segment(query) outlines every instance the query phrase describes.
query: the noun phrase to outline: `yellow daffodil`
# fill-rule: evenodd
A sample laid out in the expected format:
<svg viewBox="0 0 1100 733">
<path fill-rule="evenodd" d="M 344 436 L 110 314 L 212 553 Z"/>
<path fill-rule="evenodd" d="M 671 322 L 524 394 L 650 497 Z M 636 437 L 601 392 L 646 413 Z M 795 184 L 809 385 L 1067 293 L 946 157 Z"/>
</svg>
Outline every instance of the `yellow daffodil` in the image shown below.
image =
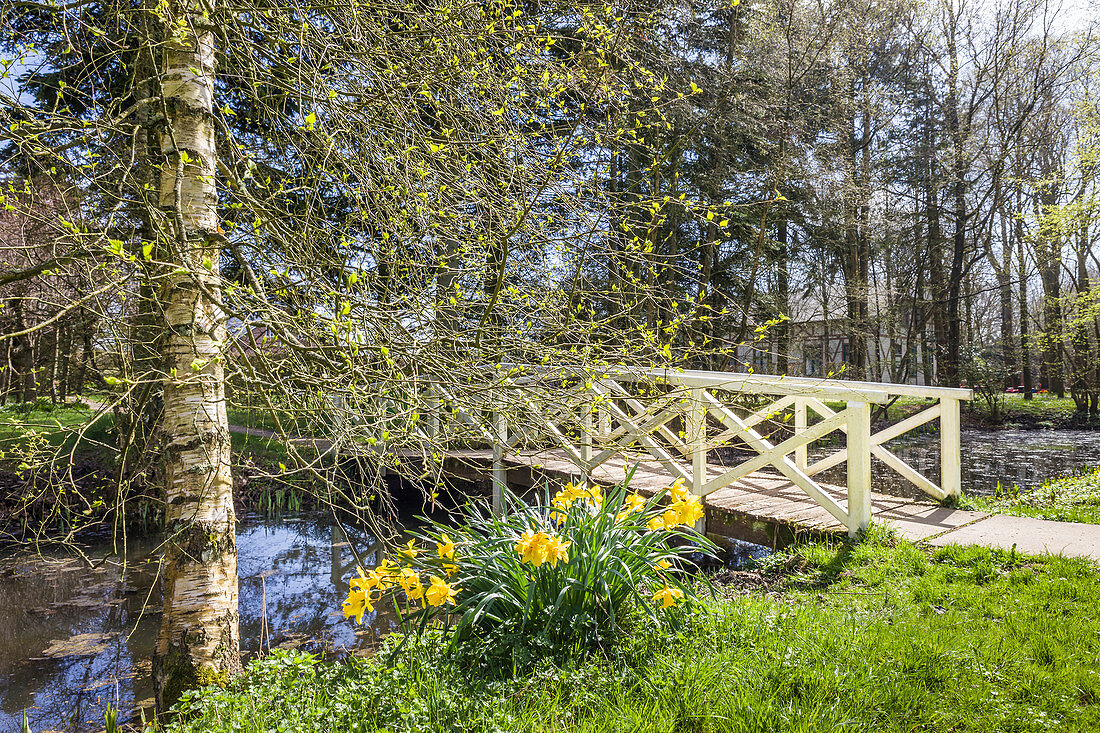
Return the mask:
<svg viewBox="0 0 1100 733">
<path fill-rule="evenodd" d="M 571 543 L 563 541 L 559 538 L 540 531 L 536 533 L 528 529 L 520 537 L 515 544 L 515 549 L 523 561 L 532 565 L 536 568 L 548 563 L 552 566 L 563 560 L 568 560 L 567 550 Z"/>
<path fill-rule="evenodd" d="M 446 603 L 454 604 L 454 600 L 459 588 L 450 585 L 440 577 L 434 575 L 430 577 L 430 585 L 424 592 L 424 596 L 429 606 L 440 606 Z"/>
<path fill-rule="evenodd" d="M 535 541 L 536 534 L 530 530 L 525 530 L 515 544 L 515 551 L 526 561 L 532 545 Z"/>
<path fill-rule="evenodd" d="M 415 540 L 409 540 L 404 548 L 398 551 L 398 555 L 411 559 L 415 558 L 419 553 L 415 546 Z"/>
<path fill-rule="evenodd" d="M 370 591 L 377 588 L 383 589 L 383 580 L 377 569 L 366 571 L 361 567 L 356 567 L 359 577 L 351 579 L 349 582 L 352 588 L 366 592 Z"/>
<path fill-rule="evenodd" d="M 459 570 L 458 564 L 450 563 L 443 563 L 443 569 L 448 575 L 448 576 L 456 574 Z"/>
<path fill-rule="evenodd" d="M 568 511 L 573 504 L 579 500 L 585 501 L 591 508 L 598 509 L 602 506 L 603 500 L 602 492 L 598 486 L 590 487 L 586 485 L 575 486 L 571 483 L 567 483 L 564 489 L 556 494 L 551 501 L 552 505 L 557 509 L 563 512 Z M 559 524 L 564 520 L 559 519 Z"/>
<path fill-rule="evenodd" d="M 599 486 L 594 485 L 586 488 L 586 492 L 583 497 L 593 508 L 598 509 L 602 507 L 604 498 L 601 490 Z"/>
<path fill-rule="evenodd" d="M 578 497 L 577 493 L 570 483 L 566 488 L 556 493 L 552 499 L 551 502 L 554 507 L 562 512 L 567 512 Z"/>
<path fill-rule="evenodd" d="M 666 570 L 671 567 L 671 562 L 667 559 L 662 559 L 656 563 L 656 566 L 661 569 Z"/>
<path fill-rule="evenodd" d="M 653 600 L 659 602 L 662 608 L 668 608 L 674 605 L 685 596 L 682 590 L 666 585 L 665 587 L 655 592 L 652 597 Z"/>
<path fill-rule="evenodd" d="M 543 542 L 546 549 L 547 562 L 553 567 L 560 561 L 568 562 L 568 549 L 572 543 L 567 541 L 562 541 L 560 537 L 549 537 Z"/>
<path fill-rule="evenodd" d="M 404 592 L 409 600 L 416 600 L 421 598 L 424 593 L 424 589 L 418 573 L 414 570 L 410 568 L 406 568 L 401 571 L 401 576 L 398 583 Z"/>
<path fill-rule="evenodd" d="M 647 523 L 647 529 L 650 531 L 660 531 L 666 529 L 664 516 L 662 515 L 650 519 Z"/>
<path fill-rule="evenodd" d="M 364 591 L 353 586 L 350 590 L 348 597 L 343 604 L 343 612 L 346 618 L 355 617 L 357 623 L 362 623 L 363 617 L 367 612 L 373 612 L 374 608 L 370 600 L 369 594 Z"/>
<path fill-rule="evenodd" d="M 678 516 L 678 523 L 687 526 L 693 526 L 696 521 L 704 517 L 704 510 L 701 501 L 696 497 L 690 497 L 689 499 L 675 503 L 670 510 L 676 512 Z"/>
<path fill-rule="evenodd" d="M 442 559 L 453 560 L 454 557 L 455 547 L 454 543 L 450 539 L 447 534 L 442 534 L 441 541 L 437 543 L 437 550 L 438 556 Z"/>
<path fill-rule="evenodd" d="M 683 478 L 677 478 L 667 490 L 673 502 L 677 502 L 686 500 L 691 496 L 689 490 L 686 486 Z"/>
<path fill-rule="evenodd" d="M 646 503 L 646 499 L 637 493 L 633 493 L 627 497 L 624 501 L 622 508 L 616 517 L 616 521 L 620 522 L 631 515 L 644 510 Z"/>
<path fill-rule="evenodd" d="M 386 558 L 372 571 L 378 580 L 375 586 L 378 590 L 383 591 L 393 588 L 397 584 L 401 574 L 400 568 L 391 560 Z"/>
<path fill-rule="evenodd" d="M 368 589 L 369 580 L 369 576 L 360 565 L 355 568 L 359 577 L 353 577 L 349 580 L 349 584 L 352 589 L 363 590 Z"/>
<path fill-rule="evenodd" d="M 547 542 L 549 536 L 542 532 L 538 532 L 529 547 L 528 554 L 525 560 L 537 568 L 546 563 L 549 558 L 549 553 L 550 549 Z"/>
</svg>

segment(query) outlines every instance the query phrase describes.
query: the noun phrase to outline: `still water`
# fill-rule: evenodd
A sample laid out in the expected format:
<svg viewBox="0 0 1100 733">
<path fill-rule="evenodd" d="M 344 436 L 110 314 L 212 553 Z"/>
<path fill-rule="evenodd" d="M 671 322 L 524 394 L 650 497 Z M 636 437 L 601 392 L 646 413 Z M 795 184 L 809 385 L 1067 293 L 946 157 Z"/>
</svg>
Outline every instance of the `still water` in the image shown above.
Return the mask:
<svg viewBox="0 0 1100 733">
<path fill-rule="evenodd" d="M 24 709 L 33 731 L 101 729 L 105 707 L 110 703 L 127 712 L 152 703 L 149 661 L 161 617 L 154 611 L 160 604 L 156 580 L 155 542 L 129 546 L 125 568 L 107 544 L 86 549 L 93 567 L 69 554 L 45 560 L 13 557 L 0 561 L 0 733 L 19 731 Z M 339 610 L 356 563 L 348 542 L 354 542 L 365 564 L 376 561 L 369 536 L 360 532 L 346 539 L 336 525 L 316 517 L 285 517 L 274 523 L 247 517 L 238 527 L 241 647 L 249 652 L 281 646 L 341 653 L 370 647 L 390 624 L 390 619 L 366 618 L 374 624 L 356 628 Z"/>
<path fill-rule="evenodd" d="M 964 430 L 961 438 L 962 485 L 966 493 L 989 495 L 1018 486 L 1021 491 L 1036 488 L 1049 479 L 1071 475 L 1083 469 L 1100 465 L 1100 430 Z M 908 434 L 884 446 L 922 474 L 939 484 L 940 470 L 939 432 Z M 873 490 L 893 495 L 926 497 L 877 459 L 872 459 Z M 823 481 L 842 485 L 846 482 L 842 465 L 822 473 Z M 811 459 L 823 457 L 834 451 L 834 447 L 827 450 L 811 451 Z"/>
<path fill-rule="evenodd" d="M 145 542 L 129 546 L 124 567 L 107 543 L 85 549 L 92 566 L 70 555 L 46 553 L 47 559 L 10 557 L 0 561 L 0 733 L 17 732 L 25 709 L 33 731 L 102 729 L 103 711 L 111 703 L 127 713 L 152 702 L 149 660 L 160 619 L 156 578 L 155 543 Z M 368 566 L 379 561 L 370 536 L 360 531 L 345 539 L 339 528 L 319 516 L 295 516 L 273 521 L 245 517 L 238 529 L 241 643 L 248 653 L 278 647 L 342 653 L 371 649 L 394 625 L 392 615 L 370 615 L 365 626 L 356 628 L 340 611 L 347 579 L 355 568 L 352 543 Z M 994 493 L 999 485 L 1031 488 L 1052 477 L 1070 474 L 1088 465 L 1100 465 L 1100 431 L 965 431 L 962 440 L 963 483 L 969 493 Z M 916 435 L 890 444 L 891 450 L 926 475 L 938 479 L 938 434 Z M 895 494 L 904 492 L 904 482 L 875 461 L 876 488 Z M 843 469 L 826 479 L 843 482 Z M 750 545 L 741 559 L 758 554 Z"/>
</svg>

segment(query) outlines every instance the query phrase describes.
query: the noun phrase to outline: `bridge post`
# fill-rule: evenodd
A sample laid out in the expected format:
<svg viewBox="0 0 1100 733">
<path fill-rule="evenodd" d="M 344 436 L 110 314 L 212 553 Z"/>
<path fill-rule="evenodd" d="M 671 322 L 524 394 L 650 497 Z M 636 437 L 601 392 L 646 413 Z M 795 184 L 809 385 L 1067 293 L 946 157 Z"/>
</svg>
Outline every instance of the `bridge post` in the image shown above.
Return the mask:
<svg viewBox="0 0 1100 733">
<path fill-rule="evenodd" d="M 583 465 L 582 469 L 584 482 L 588 483 L 591 478 L 590 466 L 593 455 L 593 435 L 594 425 L 593 412 L 595 408 L 592 403 L 586 403 L 581 407 L 584 411 L 581 417 L 581 424 L 582 432 L 579 451 Z"/>
<path fill-rule="evenodd" d="M 796 435 L 807 429 L 807 407 L 806 400 L 801 397 L 795 398 L 794 409 L 794 430 Z M 795 450 L 795 464 L 798 469 L 802 471 L 806 470 L 808 464 L 807 451 L 807 444 L 801 444 Z"/>
<path fill-rule="evenodd" d="M 941 477 L 941 487 L 948 497 L 958 498 L 961 494 L 961 427 L 960 400 L 946 397 L 940 397 Z"/>
<path fill-rule="evenodd" d="M 706 424 L 707 408 L 702 388 L 692 388 L 689 393 L 689 398 L 687 408 L 685 412 L 685 433 L 686 441 L 690 451 L 692 463 L 692 475 L 691 490 L 694 495 L 700 496 L 707 479 L 707 443 Z M 704 517 L 698 520 L 695 526 L 696 530 L 705 535 L 706 529 L 705 511 Z"/>
<path fill-rule="evenodd" d="M 499 513 L 504 510 L 504 494 L 506 486 L 506 470 L 503 459 L 508 438 L 508 427 L 506 415 L 503 409 L 499 405 L 493 409 L 492 418 L 493 458 L 491 473 L 493 510 Z"/>
<path fill-rule="evenodd" d="M 870 407 L 868 403 L 859 401 L 847 402 L 848 423 L 847 440 L 847 460 L 848 526 L 849 536 L 854 538 L 869 528 L 871 519 L 871 456 Z"/>
</svg>

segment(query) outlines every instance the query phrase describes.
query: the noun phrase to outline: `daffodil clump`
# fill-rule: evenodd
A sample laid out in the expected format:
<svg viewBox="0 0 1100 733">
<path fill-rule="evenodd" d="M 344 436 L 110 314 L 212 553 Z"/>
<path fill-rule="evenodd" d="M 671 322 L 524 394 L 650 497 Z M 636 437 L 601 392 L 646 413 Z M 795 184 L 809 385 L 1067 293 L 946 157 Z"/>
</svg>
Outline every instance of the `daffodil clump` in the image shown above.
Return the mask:
<svg viewBox="0 0 1100 733">
<path fill-rule="evenodd" d="M 426 519 L 427 530 L 419 533 L 395 557 L 353 579 L 343 613 L 359 621 L 387 591 L 426 618 L 445 618 L 454 623 L 454 641 L 480 637 L 482 633 L 505 629 L 511 634 L 538 636 L 570 649 L 578 648 L 586 638 L 598 636 L 615 625 L 628 602 L 651 616 L 695 596 L 682 571 L 699 552 L 710 554 L 714 547 L 693 528 L 704 512 L 701 502 L 680 481 L 648 498 L 619 485 L 605 492 L 599 486 L 569 485 L 533 506 L 507 494 L 505 511 L 498 514 L 476 507 L 459 523 L 448 527 Z"/>
<path fill-rule="evenodd" d="M 440 574 L 431 573 L 434 568 L 426 570 L 415 560 L 420 553 L 415 540 L 411 540 L 397 554 L 398 562 L 387 558 L 370 571 L 357 567 L 358 575 L 349 581 L 349 595 L 342 606 L 346 618 L 355 618 L 357 623 L 362 623 L 365 614 L 372 612 L 379 599 L 387 593 L 400 594 L 406 602 L 406 609 L 430 611 L 454 604 L 460 588 L 448 580 L 457 570 L 457 566 L 453 563 L 454 545 L 444 533 L 436 546 L 438 557 L 443 560 L 438 569 Z"/>
</svg>

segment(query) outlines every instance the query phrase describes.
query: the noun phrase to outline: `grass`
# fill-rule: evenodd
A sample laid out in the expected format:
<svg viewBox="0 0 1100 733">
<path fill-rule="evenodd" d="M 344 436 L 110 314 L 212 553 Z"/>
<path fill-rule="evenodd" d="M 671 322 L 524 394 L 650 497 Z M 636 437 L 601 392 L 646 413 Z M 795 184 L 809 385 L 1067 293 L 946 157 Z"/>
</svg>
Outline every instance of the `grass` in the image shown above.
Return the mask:
<svg viewBox="0 0 1100 733">
<path fill-rule="evenodd" d="M 103 442 L 110 446 L 114 446 L 114 437 L 108 434 L 114 426 L 113 415 L 106 413 L 90 424 L 95 412 L 86 403 L 78 402 L 52 405 L 47 401 L 41 400 L 33 405 L 17 404 L 0 407 L 0 460 L 22 455 L 30 449 L 44 450 L 64 447 L 66 453 L 75 444 L 83 427 L 83 438 L 79 448 L 90 446 L 94 441 Z M 231 437 L 234 452 L 252 456 L 257 459 L 280 462 L 287 460 L 286 447 L 278 441 L 258 436 L 233 433 Z"/>
<path fill-rule="evenodd" d="M 83 450 L 95 447 L 96 443 L 113 443 L 113 437 L 109 434 L 115 425 L 112 414 L 104 414 L 93 422 L 94 411 L 84 402 L 75 402 L 53 405 L 47 400 L 40 400 L 34 403 L 15 403 L 0 408 L 0 461 L 14 459 L 31 451 L 54 450 L 61 449 L 67 453 L 74 449 Z"/>
<path fill-rule="evenodd" d="M 278 432 L 278 424 L 270 412 L 264 409 L 249 407 L 232 406 L 227 409 L 228 420 L 231 425 L 235 425 L 266 430 L 273 432 Z M 284 430 L 296 426 L 296 421 L 288 414 L 282 413 L 279 418 Z"/>
<path fill-rule="evenodd" d="M 1100 467 L 1092 467 L 1075 476 L 1049 480 L 1041 486 L 1030 491 L 1021 492 L 1018 487 L 994 497 L 976 496 L 964 496 L 962 502 L 966 509 L 1062 521 L 1100 524 Z"/>
<path fill-rule="evenodd" d="M 1030 557 L 997 550 L 949 547 L 926 551 L 877 531 L 861 545 L 809 544 L 769 559 L 760 572 L 734 574 L 740 585 L 719 587 L 718 596 L 690 609 L 678 609 L 659 624 L 638 624 L 601 655 L 564 668 L 541 662 L 515 676 L 472 664 L 468 656 L 446 656 L 437 636 L 411 643 L 394 653 L 324 665 L 299 654 L 277 655 L 257 663 L 227 689 L 211 689 L 183 703 L 193 712 L 174 723 L 175 731 L 224 731 L 313 730 L 417 732 L 422 731 L 729 731 L 1096 731 L 1100 724 L 1100 574 L 1091 562 L 1057 557 Z"/>
<path fill-rule="evenodd" d="M 1052 424 L 1067 420 L 1073 417 L 1077 407 L 1070 397 L 1060 399 L 1050 394 L 1035 394 L 1031 400 L 1025 400 L 1022 394 L 1005 394 L 1004 399 L 1005 423 L 1024 420 L 1038 420 L 1040 425 L 1044 421 L 1048 421 Z M 982 407 L 975 402 L 976 407 Z"/>
<path fill-rule="evenodd" d="M 288 456 L 286 445 L 277 439 L 267 438 L 262 436 L 231 432 L 231 444 L 233 453 L 240 456 L 250 456 L 255 462 L 264 462 L 274 465 L 287 462 Z"/>
<path fill-rule="evenodd" d="M 230 425 L 235 425 L 265 430 L 275 433 L 279 433 L 279 425 L 289 435 L 311 436 L 315 437 L 322 436 L 325 432 L 323 425 L 315 424 L 319 416 L 303 411 L 298 413 L 284 409 L 277 409 L 275 413 L 263 406 L 256 404 L 238 404 L 230 404 L 226 411 Z"/>
<path fill-rule="evenodd" d="M 60 494 L 45 492 L 30 507 L 47 510 L 64 495 L 79 503 L 82 497 L 101 510 L 112 505 L 113 495 L 104 494 L 101 489 L 111 485 L 116 456 L 113 414 L 107 413 L 95 419 L 95 411 L 83 403 L 69 403 L 53 406 L 46 400 L 30 405 L 18 404 L 0 408 L 0 479 L 7 493 L 0 492 L 0 504 L 17 505 L 22 499 L 24 471 L 32 466 L 41 471 L 55 465 L 61 471 L 54 475 Z M 282 465 L 292 464 L 286 446 L 278 440 L 232 432 L 231 436 L 234 469 L 249 478 L 237 491 L 239 508 L 273 512 L 292 511 L 311 505 L 322 489 L 310 475 L 281 477 Z M 70 465 L 78 466 L 78 476 L 99 475 L 103 481 L 90 485 L 85 477 L 75 485 L 63 471 Z M 309 445 L 298 448 L 309 457 L 316 453 Z M 99 515 L 87 515 L 89 522 Z M 141 505 L 130 502 L 130 509 Z"/>
<path fill-rule="evenodd" d="M 1000 425 L 1007 427 L 1021 424 L 1042 427 L 1057 427 L 1071 422 L 1076 416 L 1076 407 L 1072 399 L 1068 397 L 1060 399 L 1051 394 L 1035 394 L 1031 400 L 1025 400 L 1021 394 L 1005 394 Z M 884 419 L 893 422 L 899 421 L 929 407 L 933 403 L 922 398 L 908 397 L 900 397 L 888 406 Z M 964 417 L 968 415 L 985 422 L 988 418 L 988 410 L 986 404 L 976 396 L 973 400 L 963 403 Z M 827 402 L 835 410 L 844 409 L 844 402 Z M 939 423 L 933 422 L 930 427 L 936 427 Z"/>
</svg>

